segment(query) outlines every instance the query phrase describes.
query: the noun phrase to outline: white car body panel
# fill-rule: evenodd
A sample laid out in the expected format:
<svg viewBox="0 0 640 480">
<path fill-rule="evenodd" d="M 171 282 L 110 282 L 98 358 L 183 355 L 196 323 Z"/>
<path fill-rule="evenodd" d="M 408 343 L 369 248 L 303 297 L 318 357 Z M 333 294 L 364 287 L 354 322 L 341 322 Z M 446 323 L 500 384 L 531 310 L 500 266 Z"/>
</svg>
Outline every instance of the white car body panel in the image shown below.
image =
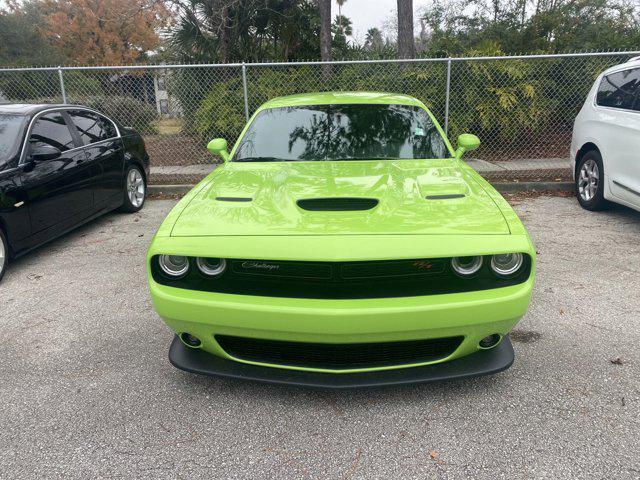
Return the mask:
<svg viewBox="0 0 640 480">
<path fill-rule="evenodd" d="M 602 73 L 595 82 L 575 120 L 570 151 L 572 172 L 575 180 L 577 156 L 581 149 L 590 144 L 595 145 L 601 154 L 605 174 L 604 199 L 625 205 L 640 211 L 640 111 L 600 106 L 596 104 L 596 95 L 602 79 L 609 74 L 626 70 L 640 69 L 640 60 L 634 60 L 611 68 Z"/>
</svg>

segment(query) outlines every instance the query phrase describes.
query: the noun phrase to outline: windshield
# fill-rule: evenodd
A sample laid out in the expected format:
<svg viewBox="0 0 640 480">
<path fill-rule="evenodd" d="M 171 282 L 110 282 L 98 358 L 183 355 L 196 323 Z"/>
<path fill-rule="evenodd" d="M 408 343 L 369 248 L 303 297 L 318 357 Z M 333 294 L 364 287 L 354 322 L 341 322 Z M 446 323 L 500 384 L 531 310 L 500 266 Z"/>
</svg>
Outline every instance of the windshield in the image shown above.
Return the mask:
<svg viewBox="0 0 640 480">
<path fill-rule="evenodd" d="M 19 151 L 20 142 L 22 137 L 23 126 L 26 122 L 27 117 L 22 115 L 4 114 L 0 114 L 0 171 L 11 166 L 15 166 L 14 163 L 17 164 L 17 158 Z"/>
<path fill-rule="evenodd" d="M 344 104 L 340 105 L 319 105 L 277 108 L 265 110 L 259 113 L 250 125 L 238 146 L 233 161 L 299 161 L 425 159 L 443 158 L 448 155 L 443 139 L 425 110 L 419 107 L 400 105 Z"/>
</svg>

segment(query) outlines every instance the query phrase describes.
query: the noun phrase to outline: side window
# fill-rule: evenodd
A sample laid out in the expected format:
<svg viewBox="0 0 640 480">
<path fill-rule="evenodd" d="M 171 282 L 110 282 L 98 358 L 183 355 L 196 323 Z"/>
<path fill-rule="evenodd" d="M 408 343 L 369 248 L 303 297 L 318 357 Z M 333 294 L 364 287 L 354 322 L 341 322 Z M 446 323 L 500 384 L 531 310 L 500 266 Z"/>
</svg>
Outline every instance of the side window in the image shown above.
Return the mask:
<svg viewBox="0 0 640 480">
<path fill-rule="evenodd" d="M 112 122 L 102 116 L 92 112 L 76 110 L 69 113 L 75 125 L 82 140 L 85 145 L 112 138 L 117 136 L 116 130 Z"/>
<path fill-rule="evenodd" d="M 596 100 L 597 105 L 608 107 L 632 110 L 640 110 L 640 103 L 637 99 L 640 91 L 640 69 L 631 69 L 613 73 L 603 78 L 598 90 Z"/>
<path fill-rule="evenodd" d="M 32 150 L 42 145 L 50 145 L 64 152 L 75 147 L 74 141 L 68 126 L 60 112 L 46 114 L 37 119 L 32 129 L 29 140 L 30 147 Z"/>
</svg>

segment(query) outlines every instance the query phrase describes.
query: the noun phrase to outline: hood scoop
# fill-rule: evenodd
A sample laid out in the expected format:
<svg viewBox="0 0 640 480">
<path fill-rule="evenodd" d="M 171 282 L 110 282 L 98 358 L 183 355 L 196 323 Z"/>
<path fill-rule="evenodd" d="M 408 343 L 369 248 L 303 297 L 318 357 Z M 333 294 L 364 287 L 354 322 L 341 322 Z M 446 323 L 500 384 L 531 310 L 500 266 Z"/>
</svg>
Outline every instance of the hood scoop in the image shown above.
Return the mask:
<svg viewBox="0 0 640 480">
<path fill-rule="evenodd" d="M 251 202 L 253 198 L 247 197 L 231 197 L 219 196 L 215 198 L 217 201 L 230 202 Z"/>
<path fill-rule="evenodd" d="M 363 211 L 372 209 L 378 205 L 379 201 L 378 199 L 371 198 L 349 197 L 332 197 L 328 198 L 301 199 L 297 201 L 297 205 L 301 208 L 308 211 Z"/>
<path fill-rule="evenodd" d="M 459 193 L 461 194 L 447 194 L 427 195 L 425 198 L 428 200 L 439 200 L 454 199 L 463 198 L 467 195 Z"/>
</svg>

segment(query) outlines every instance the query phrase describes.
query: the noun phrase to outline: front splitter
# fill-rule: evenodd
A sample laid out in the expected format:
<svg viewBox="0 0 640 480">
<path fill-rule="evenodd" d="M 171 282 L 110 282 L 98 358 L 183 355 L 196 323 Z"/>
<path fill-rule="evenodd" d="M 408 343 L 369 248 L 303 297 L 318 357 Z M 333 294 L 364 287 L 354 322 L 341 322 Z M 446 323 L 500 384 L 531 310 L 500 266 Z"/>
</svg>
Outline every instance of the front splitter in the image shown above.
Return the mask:
<svg viewBox="0 0 640 480">
<path fill-rule="evenodd" d="M 193 373 L 271 383 L 335 389 L 377 387 L 432 382 L 473 377 L 498 373 L 510 367 L 514 360 L 514 351 L 507 335 L 496 348 L 481 351 L 455 360 L 430 365 L 389 370 L 358 373 L 321 373 L 260 366 L 230 360 L 213 355 L 202 350 L 187 347 L 175 336 L 169 350 L 169 360 L 175 367 Z"/>
</svg>

